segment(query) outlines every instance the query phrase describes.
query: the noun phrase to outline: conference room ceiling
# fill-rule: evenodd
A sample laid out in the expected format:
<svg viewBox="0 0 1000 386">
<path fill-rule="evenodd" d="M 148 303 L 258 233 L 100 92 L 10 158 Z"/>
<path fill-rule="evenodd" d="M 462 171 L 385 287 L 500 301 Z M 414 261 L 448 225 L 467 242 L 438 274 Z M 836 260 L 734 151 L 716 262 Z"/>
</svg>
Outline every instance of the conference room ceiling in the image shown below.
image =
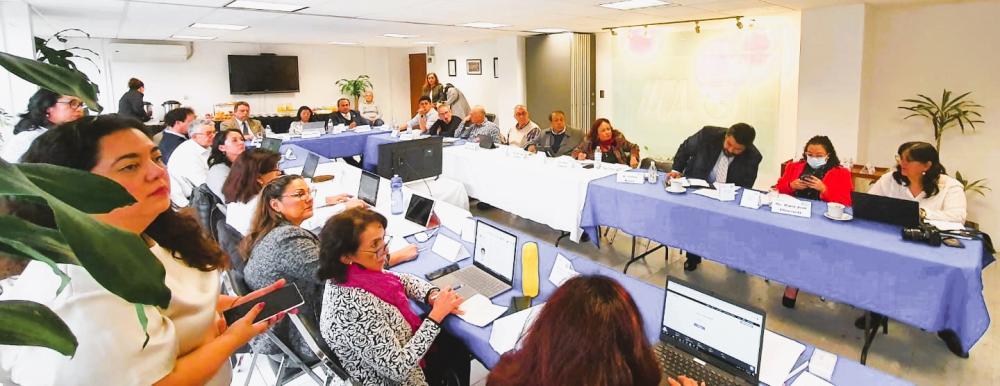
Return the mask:
<svg viewBox="0 0 1000 386">
<path fill-rule="evenodd" d="M 365 2 L 341 0 L 270 0 L 266 2 L 299 5 L 307 8 L 293 13 L 225 8 L 233 0 L 88 0 L 83 2 L 64 0 L 26 0 L 32 6 L 35 35 L 48 36 L 65 28 L 80 28 L 95 37 L 126 39 L 169 39 L 173 36 L 206 36 L 225 42 L 326 44 L 334 41 L 386 47 L 409 47 L 425 45 L 429 42 L 447 44 L 509 36 L 534 34 L 531 30 L 542 28 L 560 28 L 577 32 L 596 32 L 605 27 L 742 15 L 750 18 L 789 11 L 829 5 L 855 3 L 860 0 L 678 0 L 670 5 L 624 11 L 598 6 L 613 0 L 424 0 L 370 0 Z M 212 23 L 244 25 L 249 27 L 239 31 L 191 28 L 192 23 Z M 496 29 L 486 29 L 456 26 L 471 22 L 487 22 L 507 25 Z M 869 4 L 911 3 L 927 0 L 867 0 Z M 383 37 L 388 33 L 417 35 L 406 39 Z"/>
</svg>

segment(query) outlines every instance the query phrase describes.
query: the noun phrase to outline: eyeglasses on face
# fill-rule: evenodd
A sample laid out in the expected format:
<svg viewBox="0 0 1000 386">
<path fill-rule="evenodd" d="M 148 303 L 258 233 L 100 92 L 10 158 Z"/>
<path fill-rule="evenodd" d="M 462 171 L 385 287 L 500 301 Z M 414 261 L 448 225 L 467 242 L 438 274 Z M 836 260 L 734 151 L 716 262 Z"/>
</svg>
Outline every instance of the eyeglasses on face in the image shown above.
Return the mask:
<svg viewBox="0 0 1000 386">
<path fill-rule="evenodd" d="M 374 250 L 360 250 L 360 252 L 364 252 L 376 254 L 374 255 L 378 256 L 382 256 L 388 253 L 388 247 L 392 240 L 392 236 L 384 236 L 382 240 L 382 245 L 378 248 Z"/>
<path fill-rule="evenodd" d="M 64 101 L 58 101 L 55 103 L 60 104 L 65 104 L 69 106 L 69 107 L 73 109 L 77 109 L 83 106 L 83 102 L 81 100 L 73 99 L 74 100 Z"/>
<path fill-rule="evenodd" d="M 294 193 L 289 194 L 281 195 L 281 197 L 293 197 L 299 200 L 304 201 L 314 196 L 316 192 L 316 188 L 310 188 L 308 191 L 304 190 L 300 190 Z"/>
</svg>

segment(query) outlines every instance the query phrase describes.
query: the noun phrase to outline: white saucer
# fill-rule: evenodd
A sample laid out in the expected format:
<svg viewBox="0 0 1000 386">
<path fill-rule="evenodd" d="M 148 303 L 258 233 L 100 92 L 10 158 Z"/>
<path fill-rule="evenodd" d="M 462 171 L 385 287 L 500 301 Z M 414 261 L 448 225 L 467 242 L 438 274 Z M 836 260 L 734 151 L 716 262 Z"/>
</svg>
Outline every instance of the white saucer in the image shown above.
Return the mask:
<svg viewBox="0 0 1000 386">
<path fill-rule="evenodd" d="M 849 221 L 853 219 L 853 215 L 846 213 L 842 213 L 841 217 L 839 218 L 832 217 L 830 214 L 825 212 L 824 216 L 832 220 L 839 221 Z"/>
<path fill-rule="evenodd" d="M 686 192 L 686 188 L 682 186 L 678 185 L 671 185 L 670 189 L 669 187 L 664 189 L 669 193 L 676 194 L 681 194 Z M 673 186 L 679 186 L 679 189 L 673 188 Z"/>
</svg>

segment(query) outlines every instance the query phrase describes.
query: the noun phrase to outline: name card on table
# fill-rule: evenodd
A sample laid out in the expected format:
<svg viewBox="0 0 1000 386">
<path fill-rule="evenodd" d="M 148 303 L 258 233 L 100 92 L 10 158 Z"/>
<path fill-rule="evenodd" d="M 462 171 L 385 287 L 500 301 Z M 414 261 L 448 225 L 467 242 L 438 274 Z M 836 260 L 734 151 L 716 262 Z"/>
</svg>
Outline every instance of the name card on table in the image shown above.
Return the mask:
<svg viewBox="0 0 1000 386">
<path fill-rule="evenodd" d="M 616 175 L 616 180 L 618 183 L 645 184 L 645 173 L 635 172 L 618 172 Z"/>
<path fill-rule="evenodd" d="M 776 200 L 770 204 L 771 212 L 807 218 L 811 218 L 811 202 L 807 201 L 793 200 Z"/>
<path fill-rule="evenodd" d="M 758 209 L 762 204 L 762 199 L 763 195 L 759 192 L 755 190 L 751 189 L 744 189 L 741 198 L 739 205 L 743 207 L 754 209 Z"/>
<path fill-rule="evenodd" d="M 361 126 L 357 126 L 354 128 L 354 132 L 361 133 L 368 132 L 372 130 L 372 127 L 369 125 L 359 125 Z"/>
<path fill-rule="evenodd" d="M 735 184 L 728 183 L 724 183 L 716 182 L 714 186 L 718 192 L 719 200 L 722 201 L 734 201 L 737 188 Z"/>
<path fill-rule="evenodd" d="M 321 136 L 323 132 L 319 131 L 305 131 L 301 134 L 301 138 L 306 139 L 313 138 L 317 138 Z"/>
</svg>

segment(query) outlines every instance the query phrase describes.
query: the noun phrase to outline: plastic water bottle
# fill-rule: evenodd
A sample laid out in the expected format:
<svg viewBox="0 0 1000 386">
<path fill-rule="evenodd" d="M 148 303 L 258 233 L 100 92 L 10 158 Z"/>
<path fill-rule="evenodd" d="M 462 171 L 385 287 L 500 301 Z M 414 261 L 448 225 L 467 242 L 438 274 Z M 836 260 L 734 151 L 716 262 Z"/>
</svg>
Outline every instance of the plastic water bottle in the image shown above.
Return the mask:
<svg viewBox="0 0 1000 386">
<path fill-rule="evenodd" d="M 647 178 L 648 182 L 656 184 L 658 176 L 658 171 L 656 167 L 654 162 L 650 162 L 649 169 L 648 168 Z"/>
<path fill-rule="evenodd" d="M 333 119 L 331 118 L 329 118 L 327 122 L 327 124 L 326 129 L 328 133 L 332 132 L 334 126 Z"/>
<path fill-rule="evenodd" d="M 272 137 L 274 134 L 270 125 L 266 125 L 264 133 L 265 138 L 266 137 Z"/>
<path fill-rule="evenodd" d="M 594 168 L 596 169 L 600 169 L 602 165 L 602 157 L 603 155 L 601 150 L 599 146 L 596 146 L 594 152 Z"/>
<path fill-rule="evenodd" d="M 391 213 L 395 215 L 403 213 L 403 198 L 402 187 L 403 183 L 401 178 L 398 174 L 393 176 L 391 180 Z"/>
</svg>

